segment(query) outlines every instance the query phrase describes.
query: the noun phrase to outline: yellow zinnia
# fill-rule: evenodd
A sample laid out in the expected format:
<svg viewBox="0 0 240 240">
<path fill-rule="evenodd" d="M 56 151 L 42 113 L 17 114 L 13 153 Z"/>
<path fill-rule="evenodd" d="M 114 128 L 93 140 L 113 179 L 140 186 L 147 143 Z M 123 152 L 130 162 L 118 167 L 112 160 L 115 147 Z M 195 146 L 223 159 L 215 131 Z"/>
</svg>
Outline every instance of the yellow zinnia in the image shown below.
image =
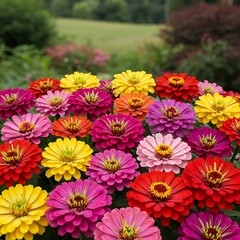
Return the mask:
<svg viewBox="0 0 240 240">
<path fill-rule="evenodd" d="M 47 191 L 43 190 L 39 187 L 33 187 L 32 185 L 28 185 L 24 186 L 18 183 L 16 186 L 3 191 L 0 197 L 0 236 L 5 234 L 6 240 L 20 239 L 31 240 L 33 239 L 33 235 L 38 234 L 43 234 L 48 223 L 45 217 L 45 212 L 48 208 L 45 203 L 48 195 Z"/>
<path fill-rule="evenodd" d="M 154 93 L 154 86 L 156 85 L 155 81 L 152 77 L 152 74 L 148 74 L 147 75 L 145 71 L 138 71 L 134 72 L 130 70 L 125 71 L 127 72 L 123 72 L 119 74 L 115 74 L 114 77 L 115 79 L 112 80 L 112 86 L 114 94 L 117 97 L 122 94 L 127 93 L 139 93 L 143 94 L 148 95 L 148 92 L 153 93 Z"/>
<path fill-rule="evenodd" d="M 229 96 L 224 97 L 218 93 L 216 93 L 212 95 L 208 93 L 208 94 L 200 96 L 198 101 L 197 99 L 196 101 L 196 105 L 194 109 L 198 118 L 200 122 L 206 123 L 210 122 L 218 127 L 222 126 L 222 122 L 230 118 L 234 117 L 239 118 L 240 116 L 240 106 L 238 102 L 231 97 Z"/>
<path fill-rule="evenodd" d="M 74 92 L 78 90 L 78 89 L 87 88 L 91 88 L 98 87 L 100 84 L 99 80 L 96 76 L 91 74 L 92 73 L 84 73 L 74 72 L 74 73 L 69 75 L 65 75 L 65 77 L 60 80 L 60 87 L 61 87 L 66 91 L 70 92 Z"/>
<path fill-rule="evenodd" d="M 54 175 L 55 180 L 60 181 L 63 177 L 65 180 L 69 180 L 73 177 L 78 180 L 81 176 L 80 170 L 84 172 L 88 169 L 85 167 L 90 166 L 89 162 L 91 158 L 91 155 L 93 151 L 87 143 L 86 145 L 83 141 L 79 141 L 75 138 L 70 139 L 66 138 L 62 139 L 58 138 L 56 142 L 52 142 L 47 145 L 49 146 L 44 149 L 45 150 L 42 154 L 43 158 L 42 163 L 41 161 L 42 166 L 50 168 L 45 173 L 48 178 Z"/>
</svg>

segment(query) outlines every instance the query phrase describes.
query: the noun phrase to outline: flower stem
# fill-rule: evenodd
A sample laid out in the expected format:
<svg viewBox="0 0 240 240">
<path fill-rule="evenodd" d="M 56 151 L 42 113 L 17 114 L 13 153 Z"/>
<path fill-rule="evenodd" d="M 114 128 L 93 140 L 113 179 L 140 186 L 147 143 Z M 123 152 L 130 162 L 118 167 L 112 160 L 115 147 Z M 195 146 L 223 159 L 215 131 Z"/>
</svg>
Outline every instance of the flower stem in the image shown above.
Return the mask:
<svg viewBox="0 0 240 240">
<path fill-rule="evenodd" d="M 236 157 L 239 152 L 240 148 L 239 149 L 238 143 L 235 148 L 234 152 L 231 158 L 230 162 L 233 163 L 233 161 L 234 161 Z"/>
</svg>

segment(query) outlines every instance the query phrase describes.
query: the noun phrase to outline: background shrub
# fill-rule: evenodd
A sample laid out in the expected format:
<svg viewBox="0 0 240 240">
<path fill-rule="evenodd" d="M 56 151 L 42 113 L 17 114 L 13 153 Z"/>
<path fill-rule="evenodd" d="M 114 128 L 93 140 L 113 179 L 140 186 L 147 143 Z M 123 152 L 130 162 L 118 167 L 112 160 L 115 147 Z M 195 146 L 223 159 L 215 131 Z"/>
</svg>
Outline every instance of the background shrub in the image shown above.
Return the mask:
<svg viewBox="0 0 240 240">
<path fill-rule="evenodd" d="M 55 34 L 54 23 L 47 11 L 42 8 L 41 1 L 35 0 L 27 0 L 29 1 L 21 0 L 0 0 L 0 20 L 1 24 L 0 33 L 0 42 L 4 44 L 9 47 L 15 47 L 24 44 L 31 44 L 41 48 L 49 44 Z"/>
</svg>

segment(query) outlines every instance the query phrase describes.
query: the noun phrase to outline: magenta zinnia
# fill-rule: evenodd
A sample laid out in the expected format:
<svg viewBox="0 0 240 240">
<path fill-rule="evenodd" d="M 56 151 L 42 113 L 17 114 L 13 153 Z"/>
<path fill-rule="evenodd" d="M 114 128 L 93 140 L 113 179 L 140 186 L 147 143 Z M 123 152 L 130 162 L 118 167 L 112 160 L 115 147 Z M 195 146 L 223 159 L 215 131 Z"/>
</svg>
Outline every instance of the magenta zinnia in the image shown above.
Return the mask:
<svg viewBox="0 0 240 240">
<path fill-rule="evenodd" d="M 30 113 L 20 116 L 15 115 L 12 117 L 12 121 L 6 121 L 1 131 L 2 135 L 1 140 L 4 141 L 8 141 L 11 143 L 16 139 L 23 139 L 31 141 L 36 144 L 40 144 L 40 137 L 47 137 L 52 132 L 51 125 L 51 121 L 45 116 L 40 115 L 42 114 L 35 114 Z"/>
<path fill-rule="evenodd" d="M 90 237 L 93 235 L 93 231 L 95 230 L 97 221 L 101 220 L 106 211 L 109 211 L 109 207 L 112 202 L 111 196 L 107 195 L 107 190 L 100 185 L 90 180 L 83 180 L 79 179 L 74 182 L 65 182 L 55 188 L 49 195 L 49 199 L 47 201 L 47 206 L 51 207 L 46 212 L 46 217 L 51 227 L 58 228 L 58 235 L 63 236 L 69 232 L 73 238 L 78 238 L 82 232 L 86 237 Z"/>
<path fill-rule="evenodd" d="M 147 115 L 146 116 L 146 121 L 151 128 L 151 132 L 154 133 L 160 132 L 164 135 L 169 133 L 173 135 L 173 136 L 182 137 L 189 132 L 189 130 L 194 128 L 193 124 L 196 122 L 196 118 L 195 113 L 192 107 L 189 103 L 184 103 L 178 102 L 174 100 L 162 100 L 161 102 L 155 99 L 155 103 L 149 106 Z"/>
<path fill-rule="evenodd" d="M 58 91 L 52 92 L 53 91 L 48 91 L 46 95 L 44 95 L 36 100 L 36 109 L 38 112 L 48 116 L 50 115 L 52 116 L 56 116 L 57 114 L 61 116 L 65 116 L 68 112 L 68 109 L 70 105 L 69 101 L 70 93 L 62 91 Z"/>
<path fill-rule="evenodd" d="M 93 120 L 94 120 L 100 116 L 105 114 L 112 109 L 113 104 L 113 100 L 111 95 L 105 92 L 103 92 L 98 89 L 92 88 L 88 88 L 90 89 L 80 89 L 77 91 L 72 93 L 72 94 L 69 101 L 71 105 L 70 110 L 76 115 L 87 115 Z"/>
<path fill-rule="evenodd" d="M 180 168 L 184 168 L 187 164 L 190 159 L 191 161 L 191 149 L 188 144 L 184 142 L 179 138 L 174 139 L 171 134 L 163 135 L 160 133 L 158 133 L 154 136 L 148 136 L 142 140 L 137 148 L 137 152 L 138 156 L 137 159 L 139 160 L 142 167 L 148 167 L 150 171 L 156 170 L 168 172 L 172 171 L 175 173 L 180 173 Z"/>
<path fill-rule="evenodd" d="M 127 207 L 128 208 L 114 209 L 109 213 L 106 213 L 103 218 L 101 222 L 97 223 L 97 228 L 94 232 L 95 240 L 109 239 L 113 240 L 117 240 L 121 239 L 128 240 L 140 239 L 149 240 L 160 240 L 162 239 L 159 228 L 153 225 L 155 222 L 153 218 L 148 215 L 145 211 L 141 211 L 139 208 L 135 207 L 131 208 Z"/>
<path fill-rule="evenodd" d="M 93 125 L 91 133 L 93 141 L 95 142 L 95 147 L 98 149 L 108 149 L 113 148 L 125 151 L 128 151 L 138 145 L 139 141 L 143 138 L 145 130 L 142 125 L 141 121 L 131 116 L 126 115 L 122 114 L 112 114 L 110 115 L 102 116 L 101 118 L 96 120 Z"/>
<path fill-rule="evenodd" d="M 33 94 L 31 94 L 28 90 L 16 88 L 14 89 L 0 90 L 0 119 L 5 120 L 10 117 L 14 115 L 18 115 L 26 114 L 34 105 L 34 101 L 33 101 L 35 98 Z"/>
<path fill-rule="evenodd" d="M 139 167 L 135 160 L 130 153 L 125 153 L 121 151 L 114 149 L 110 149 L 103 152 L 98 153 L 91 157 L 90 165 L 85 175 L 89 176 L 89 179 L 94 181 L 102 185 L 111 195 L 115 189 L 122 191 L 125 187 L 129 187 L 129 183 L 140 173 L 135 170 Z"/>
</svg>

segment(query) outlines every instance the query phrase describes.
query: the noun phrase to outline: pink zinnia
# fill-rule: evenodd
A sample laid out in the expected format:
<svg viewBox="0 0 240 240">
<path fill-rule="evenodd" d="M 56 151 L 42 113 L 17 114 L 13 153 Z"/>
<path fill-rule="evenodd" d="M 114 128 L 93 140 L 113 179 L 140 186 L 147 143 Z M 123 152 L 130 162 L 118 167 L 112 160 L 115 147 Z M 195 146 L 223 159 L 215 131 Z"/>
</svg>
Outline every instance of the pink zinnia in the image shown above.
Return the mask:
<svg viewBox="0 0 240 240">
<path fill-rule="evenodd" d="M 70 105 L 69 101 L 70 93 L 62 91 L 58 91 L 52 92 L 53 91 L 48 91 L 46 95 L 44 95 L 36 100 L 36 110 L 41 113 L 48 116 L 50 115 L 52 116 L 56 116 L 57 114 L 61 116 L 65 116 L 68 112 L 68 109 Z"/>
<path fill-rule="evenodd" d="M 105 92 L 100 91 L 99 89 L 93 88 L 89 88 L 87 89 L 80 89 L 77 91 L 72 93 L 72 94 L 69 101 L 71 105 L 70 110 L 70 111 L 74 113 L 74 115 L 87 115 L 92 119 L 90 120 L 94 120 L 103 115 L 107 113 L 112 109 L 113 105 L 113 100 L 111 95 Z"/>
<path fill-rule="evenodd" d="M 148 167 L 150 171 L 158 170 L 168 172 L 172 171 L 175 173 L 179 173 L 181 168 L 185 168 L 191 158 L 191 149 L 188 144 L 182 141 L 181 138 L 173 138 L 172 134 L 163 135 L 160 133 L 158 133 L 154 136 L 148 136 L 141 141 L 140 142 L 136 152 L 138 155 L 137 159 L 139 160 L 142 167 Z"/>
<path fill-rule="evenodd" d="M 222 87 L 217 85 L 216 83 L 211 83 L 207 80 L 202 81 L 204 82 L 200 82 L 198 83 L 199 91 L 199 96 L 204 95 L 208 93 L 212 94 L 213 95 L 215 94 L 213 93 L 217 93 L 216 92 L 220 94 L 224 93 L 224 91 Z"/>
<path fill-rule="evenodd" d="M 78 238 L 82 232 L 87 238 L 92 236 L 95 229 L 97 221 L 101 220 L 106 211 L 110 211 L 109 207 L 112 202 L 111 196 L 107 195 L 107 190 L 98 184 L 90 180 L 83 180 L 79 179 L 74 182 L 65 182 L 55 188 L 50 194 L 46 204 L 50 207 L 46 212 L 46 217 L 51 227 L 56 228 L 58 227 L 58 235 L 63 236 L 69 232 L 73 238 Z"/>
<path fill-rule="evenodd" d="M 121 151 L 114 149 L 110 149 L 103 152 L 98 153 L 91 157 L 90 165 L 85 175 L 89 176 L 89 179 L 94 181 L 98 183 L 104 187 L 111 195 L 116 188 L 118 191 L 122 191 L 125 187 L 129 187 L 129 183 L 137 176 L 141 173 L 135 170 L 139 167 L 135 160 L 130 153 L 125 153 Z"/>
<path fill-rule="evenodd" d="M 97 227 L 94 233 L 94 239 L 97 240 L 107 239 L 111 240 L 128 239 L 132 239 L 157 240 L 161 240 L 162 238 L 160 234 L 160 231 L 158 227 L 153 225 L 155 222 L 153 218 L 148 215 L 145 211 L 141 211 L 139 208 L 135 207 L 131 208 L 127 207 L 128 208 L 114 209 L 109 213 L 106 213 L 103 218 L 101 222 L 97 223 Z"/>
<path fill-rule="evenodd" d="M 11 143 L 16 139 L 20 139 L 20 140 L 24 139 L 32 142 L 36 144 L 40 144 L 40 137 L 47 137 L 52 132 L 51 125 L 51 121 L 45 116 L 40 115 L 42 114 L 37 114 L 27 113 L 27 114 L 20 116 L 15 115 L 12 117 L 12 121 L 6 121 L 1 131 L 2 135 L 1 140 L 4 141 L 8 141 Z"/>
<path fill-rule="evenodd" d="M 23 89 L 16 88 L 14 89 L 0 90 L 0 117 L 2 120 L 6 120 L 8 118 L 13 116 L 14 115 L 18 115 L 26 114 L 34 105 L 34 99 L 35 99 L 34 95 L 27 90 Z"/>
<path fill-rule="evenodd" d="M 108 149 L 113 148 L 125 151 L 126 152 L 133 148 L 137 146 L 140 140 L 143 139 L 145 130 L 142 125 L 142 122 L 132 116 L 128 115 L 120 114 L 113 114 L 109 115 L 103 116 L 101 118 L 96 120 L 93 125 L 91 133 L 93 141 L 95 142 L 95 147 L 98 149 Z"/>
</svg>

